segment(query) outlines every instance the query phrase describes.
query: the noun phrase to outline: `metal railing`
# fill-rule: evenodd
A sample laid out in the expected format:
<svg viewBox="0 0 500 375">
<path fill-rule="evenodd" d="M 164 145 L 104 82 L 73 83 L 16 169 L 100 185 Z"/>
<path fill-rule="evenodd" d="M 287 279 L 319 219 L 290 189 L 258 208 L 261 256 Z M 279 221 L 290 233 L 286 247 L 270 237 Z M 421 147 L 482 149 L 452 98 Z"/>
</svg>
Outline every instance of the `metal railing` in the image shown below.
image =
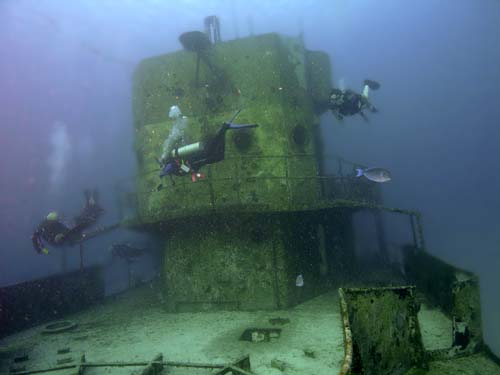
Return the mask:
<svg viewBox="0 0 500 375">
<path fill-rule="evenodd" d="M 330 175 L 311 175 L 307 176 L 289 175 L 290 159 L 309 159 L 315 163 L 315 169 L 319 170 L 317 163 L 318 159 L 316 154 L 302 154 L 270 155 L 252 154 L 254 155 L 227 154 L 225 160 L 242 162 L 250 160 L 284 159 L 286 174 L 282 176 L 264 175 L 242 175 L 237 172 L 234 176 L 222 177 L 217 177 L 212 174 L 212 167 L 208 165 L 207 178 L 196 182 L 196 184 L 207 184 L 210 193 L 211 207 L 224 207 L 224 204 L 218 204 L 214 189 L 214 185 L 233 182 L 236 186 L 255 181 L 277 181 L 282 180 L 286 186 L 289 204 L 294 198 L 294 183 L 307 182 L 313 181 L 317 182 L 318 189 L 316 197 L 318 201 L 317 208 L 323 208 L 333 207 L 357 209 L 371 209 L 408 215 L 410 219 L 411 230 L 416 248 L 425 248 L 425 243 L 421 220 L 421 214 L 417 211 L 381 206 L 381 194 L 378 186 L 371 182 L 357 178 L 354 173 L 354 168 L 365 168 L 363 164 L 354 162 L 333 154 L 326 154 L 322 157 L 337 164 L 337 173 Z M 138 197 L 145 194 L 164 194 L 164 190 L 157 191 L 156 186 L 149 190 L 121 193 L 127 195 L 127 199 L 133 206 L 138 207 Z M 187 176 L 183 178 L 175 178 L 175 187 L 177 191 L 189 193 L 193 184 Z M 160 173 L 158 167 L 138 174 L 138 178 Z M 245 204 L 242 200 L 240 194 L 242 190 L 238 188 L 236 204 Z"/>
</svg>

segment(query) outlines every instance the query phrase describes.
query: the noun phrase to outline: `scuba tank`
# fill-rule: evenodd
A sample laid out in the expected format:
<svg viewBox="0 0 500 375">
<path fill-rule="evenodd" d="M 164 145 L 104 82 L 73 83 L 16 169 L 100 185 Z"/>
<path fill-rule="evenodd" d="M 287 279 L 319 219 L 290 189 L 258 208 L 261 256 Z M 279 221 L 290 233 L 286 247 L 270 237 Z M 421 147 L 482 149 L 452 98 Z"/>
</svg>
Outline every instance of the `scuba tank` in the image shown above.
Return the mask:
<svg viewBox="0 0 500 375">
<path fill-rule="evenodd" d="M 177 148 L 173 149 L 171 153 L 171 156 L 175 158 L 184 158 L 186 157 L 202 151 L 204 150 L 204 143 L 202 142 L 198 142 L 191 144 L 187 145 Z"/>
</svg>

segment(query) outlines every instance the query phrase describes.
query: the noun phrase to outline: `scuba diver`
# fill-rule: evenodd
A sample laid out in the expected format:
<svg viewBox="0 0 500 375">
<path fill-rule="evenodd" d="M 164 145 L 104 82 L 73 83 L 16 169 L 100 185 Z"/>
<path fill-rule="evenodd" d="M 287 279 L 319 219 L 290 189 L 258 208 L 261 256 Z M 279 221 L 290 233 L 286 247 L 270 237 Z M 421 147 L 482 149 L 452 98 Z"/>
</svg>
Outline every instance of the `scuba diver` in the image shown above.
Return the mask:
<svg viewBox="0 0 500 375">
<path fill-rule="evenodd" d="M 227 130 L 237 130 L 257 127 L 257 124 L 234 124 L 233 122 L 242 110 L 240 109 L 235 114 L 229 122 L 224 122 L 216 134 L 202 141 L 176 148 L 172 150 L 167 158 L 160 160 L 156 159 L 161 168 L 160 179 L 168 175 L 175 186 L 174 176 L 184 176 L 190 174 L 192 182 L 196 182 L 198 178 L 202 179 L 206 176 L 198 171 L 202 166 L 215 163 L 224 160 L 225 154 L 225 135 Z M 164 184 L 160 184 L 156 190 L 161 190 Z"/>
<path fill-rule="evenodd" d="M 328 103 L 328 107 L 338 120 L 342 120 L 344 116 L 350 116 L 358 114 L 362 116 L 364 120 L 368 120 L 363 110 L 367 109 L 373 113 L 378 112 L 377 108 L 368 100 L 370 90 L 378 90 L 380 87 L 380 83 L 365 78 L 363 92 L 359 94 L 350 89 L 344 90 L 336 88 L 332 89 Z"/>
<path fill-rule="evenodd" d="M 43 244 L 45 242 L 53 246 L 73 245 L 82 240 L 87 236 L 82 231 L 93 225 L 104 211 L 97 201 L 98 198 L 97 191 L 90 192 L 88 189 L 84 193 L 86 201 L 84 206 L 80 214 L 74 218 L 75 224 L 73 227 L 69 227 L 60 221 L 58 213 L 54 211 L 49 213 L 46 217 L 37 227 L 31 238 L 34 249 L 39 254 L 48 254 L 50 250 Z"/>
</svg>

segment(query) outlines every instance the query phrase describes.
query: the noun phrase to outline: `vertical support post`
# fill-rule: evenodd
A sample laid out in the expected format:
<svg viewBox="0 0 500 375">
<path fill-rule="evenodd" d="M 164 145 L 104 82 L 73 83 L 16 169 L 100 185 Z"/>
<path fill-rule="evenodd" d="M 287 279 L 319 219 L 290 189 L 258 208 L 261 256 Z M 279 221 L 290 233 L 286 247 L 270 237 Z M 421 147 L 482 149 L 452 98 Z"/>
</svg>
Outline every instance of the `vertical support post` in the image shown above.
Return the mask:
<svg viewBox="0 0 500 375">
<path fill-rule="evenodd" d="M 200 59 L 200 55 L 198 52 L 197 56 L 196 65 L 195 82 L 195 87 L 199 87 L 199 73 Z"/>
<path fill-rule="evenodd" d="M 382 259 L 385 264 L 389 261 L 387 249 L 387 243 L 384 225 L 383 224 L 383 220 L 381 211 L 375 208 L 372 212 L 374 218 L 377 236 L 378 247 Z"/>
<path fill-rule="evenodd" d="M 349 280 L 355 273 L 356 262 L 355 245 L 355 238 L 353 226 L 353 210 L 347 209 L 331 210 L 325 219 L 325 228 L 327 252 L 328 266 L 330 273 L 335 279 L 331 281 L 335 283 L 342 283 Z"/>
<path fill-rule="evenodd" d="M 221 42 L 220 25 L 219 18 L 217 17 L 215 17 L 214 26 L 215 30 L 214 31 L 214 42 L 215 44 Z"/>
<path fill-rule="evenodd" d="M 127 265 L 128 281 L 128 288 L 130 289 L 132 285 L 132 279 L 131 264 L 132 262 L 128 260 L 127 261 Z"/>
<path fill-rule="evenodd" d="M 324 277 L 328 275 L 328 265 L 326 253 L 325 236 L 325 229 L 323 224 L 319 223 L 317 227 L 318 248 L 319 252 L 321 261 L 320 262 L 319 272 L 321 277 Z"/>
<path fill-rule="evenodd" d="M 280 291 L 279 288 L 278 272 L 277 261 L 276 240 L 272 238 L 272 258 L 273 280 L 273 287 L 276 307 L 277 309 L 281 309 Z"/>
<path fill-rule="evenodd" d="M 85 368 L 86 358 L 84 353 L 82 353 L 80 357 L 79 361 L 76 367 L 76 371 L 75 375 L 84 375 Z"/>
<path fill-rule="evenodd" d="M 413 240 L 414 245 L 415 249 L 419 249 L 419 244 L 417 236 L 415 221 L 415 217 L 414 213 L 409 215 L 411 227 Z"/>
<path fill-rule="evenodd" d="M 424 237 L 422 224 L 421 219 L 421 214 L 419 213 L 418 212 L 415 216 L 416 221 L 417 233 L 419 238 L 420 248 L 421 249 L 425 250 L 426 248 L 425 240 Z"/>
<path fill-rule="evenodd" d="M 314 143 L 317 151 L 316 154 L 316 160 L 318 171 L 319 176 L 325 176 L 325 159 L 323 156 L 324 153 L 323 136 L 321 132 L 321 127 L 317 116 L 314 121 L 316 122 L 314 136 Z M 321 198 L 326 198 L 327 186 L 329 180 L 321 179 L 320 182 L 320 190 Z M 306 74 L 310 74 L 309 70 L 306 70 Z M 308 83 L 310 80 L 308 78 Z"/>
</svg>

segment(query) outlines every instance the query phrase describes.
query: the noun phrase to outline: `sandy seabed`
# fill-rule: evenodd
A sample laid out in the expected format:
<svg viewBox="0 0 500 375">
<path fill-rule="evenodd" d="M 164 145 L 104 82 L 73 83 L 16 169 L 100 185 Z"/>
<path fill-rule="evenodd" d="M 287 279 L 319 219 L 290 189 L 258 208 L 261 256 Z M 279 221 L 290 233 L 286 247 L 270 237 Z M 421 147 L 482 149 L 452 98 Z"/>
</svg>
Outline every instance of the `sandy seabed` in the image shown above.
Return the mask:
<svg viewBox="0 0 500 375">
<path fill-rule="evenodd" d="M 60 334 L 42 335 L 42 326 L 24 331 L 0 341 L 0 347 L 9 348 L 21 347 L 29 349 L 29 361 L 25 368 L 48 368 L 56 365 L 58 359 L 71 358 L 76 361 L 83 352 L 88 362 L 121 361 L 149 361 L 158 353 L 162 353 L 166 361 L 200 362 L 205 363 L 229 363 L 249 354 L 253 372 L 259 375 L 285 374 L 290 375 L 328 375 L 337 374 L 343 361 L 344 348 L 337 291 L 329 292 L 290 309 L 278 311 L 257 311 L 253 312 L 225 311 L 189 313 L 166 313 L 155 291 L 147 287 L 141 287 L 108 299 L 102 304 L 67 318 L 78 324 L 77 328 Z M 451 343 L 451 322 L 445 315 L 424 305 L 419 314 L 419 318 L 424 345 L 429 350 L 449 347 Z M 268 342 L 253 342 L 240 340 L 241 335 L 246 328 L 282 328 L 280 337 Z M 133 374 L 133 368 L 87 368 L 84 374 Z M 432 363 L 431 370 L 445 372 L 446 366 L 451 367 L 456 374 L 476 374 L 476 372 L 458 372 L 454 361 Z M 169 368 L 169 374 L 209 374 L 214 370 L 177 368 Z M 469 362 L 473 359 L 491 367 L 488 373 L 500 375 L 500 369 L 484 357 L 468 358 L 471 371 L 478 368 Z M 289 318 L 289 323 L 272 325 L 271 318 Z M 275 359 L 285 367 L 283 371 L 270 365 Z M 58 350 L 69 348 L 69 353 L 57 354 Z M 66 374 L 62 370 L 56 374 Z"/>
</svg>

